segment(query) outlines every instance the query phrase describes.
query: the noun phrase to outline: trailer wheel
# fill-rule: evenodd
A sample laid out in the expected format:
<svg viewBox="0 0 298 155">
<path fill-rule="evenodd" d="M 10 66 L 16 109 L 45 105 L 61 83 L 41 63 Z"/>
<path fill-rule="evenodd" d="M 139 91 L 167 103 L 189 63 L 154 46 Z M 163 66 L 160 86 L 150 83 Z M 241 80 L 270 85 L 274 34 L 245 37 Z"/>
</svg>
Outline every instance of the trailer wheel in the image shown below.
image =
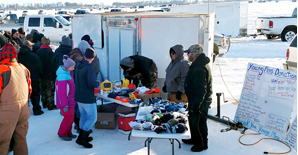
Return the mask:
<svg viewBox="0 0 298 155">
<path fill-rule="evenodd" d="M 281 35 L 281 40 L 283 41 L 287 41 L 288 42 L 292 40 L 295 36 L 297 32 L 297 30 L 293 28 L 288 28 L 284 30 Z"/>
</svg>

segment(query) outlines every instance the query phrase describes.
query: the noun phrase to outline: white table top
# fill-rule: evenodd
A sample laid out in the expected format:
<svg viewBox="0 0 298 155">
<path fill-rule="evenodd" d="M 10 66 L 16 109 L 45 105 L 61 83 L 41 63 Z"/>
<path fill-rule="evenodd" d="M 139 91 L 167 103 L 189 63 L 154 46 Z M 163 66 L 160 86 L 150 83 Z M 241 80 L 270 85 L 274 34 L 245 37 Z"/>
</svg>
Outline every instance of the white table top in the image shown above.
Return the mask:
<svg viewBox="0 0 298 155">
<path fill-rule="evenodd" d="M 104 95 L 98 94 L 100 93 L 95 93 L 95 96 L 105 100 L 108 100 L 115 103 L 128 107 L 137 107 L 140 105 L 136 104 L 124 103 L 121 101 L 111 98 L 108 97 Z"/>
</svg>

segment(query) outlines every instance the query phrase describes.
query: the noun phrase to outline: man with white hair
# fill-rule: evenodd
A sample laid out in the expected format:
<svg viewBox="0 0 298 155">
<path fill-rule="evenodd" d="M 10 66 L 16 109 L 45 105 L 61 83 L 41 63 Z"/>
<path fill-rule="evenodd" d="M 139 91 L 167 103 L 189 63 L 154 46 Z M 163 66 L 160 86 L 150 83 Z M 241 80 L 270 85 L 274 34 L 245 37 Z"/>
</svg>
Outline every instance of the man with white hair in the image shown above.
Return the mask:
<svg viewBox="0 0 298 155">
<path fill-rule="evenodd" d="M 188 56 L 188 58 L 192 63 L 186 76 L 185 81 L 185 92 L 188 99 L 189 121 L 191 135 L 191 139 L 183 139 L 182 141 L 187 144 L 191 144 L 195 145 L 191 149 L 191 151 L 196 152 L 200 152 L 204 150 L 208 149 L 208 141 L 207 137 L 208 133 L 207 122 L 208 108 L 212 101 L 211 94 L 212 96 L 212 78 L 210 66 L 208 64 L 210 60 L 203 52 L 203 46 L 199 44 L 196 44 L 191 46 L 188 50 L 184 51 Z"/>
</svg>

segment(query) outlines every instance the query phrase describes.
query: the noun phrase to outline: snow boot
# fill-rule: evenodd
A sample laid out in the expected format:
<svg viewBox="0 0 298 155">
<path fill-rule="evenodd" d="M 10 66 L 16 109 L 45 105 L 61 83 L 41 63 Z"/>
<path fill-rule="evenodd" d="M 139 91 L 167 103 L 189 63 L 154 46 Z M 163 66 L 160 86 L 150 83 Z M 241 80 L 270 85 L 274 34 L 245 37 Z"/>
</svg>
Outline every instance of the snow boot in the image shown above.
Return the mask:
<svg viewBox="0 0 298 155">
<path fill-rule="evenodd" d="M 81 136 L 81 140 L 82 146 L 86 147 L 87 148 L 91 148 L 94 146 L 88 142 L 87 141 L 88 138 L 90 134 L 90 131 L 87 131 L 81 130 L 82 134 Z"/>
<path fill-rule="evenodd" d="M 77 144 L 82 145 L 82 131 L 84 131 L 80 129 L 80 132 L 76 141 Z M 89 142 L 91 142 L 93 139 L 93 137 L 88 137 L 86 141 Z M 89 132 L 89 134 L 90 134 L 90 133 Z"/>
</svg>

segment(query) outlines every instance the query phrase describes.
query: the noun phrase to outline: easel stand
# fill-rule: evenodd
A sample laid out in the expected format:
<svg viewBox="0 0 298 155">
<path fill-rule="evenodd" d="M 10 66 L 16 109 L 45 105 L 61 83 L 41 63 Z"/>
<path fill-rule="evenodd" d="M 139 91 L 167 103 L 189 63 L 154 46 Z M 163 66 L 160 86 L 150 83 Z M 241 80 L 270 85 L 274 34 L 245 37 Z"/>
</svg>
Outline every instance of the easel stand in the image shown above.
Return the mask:
<svg viewBox="0 0 298 155">
<path fill-rule="evenodd" d="M 226 132 L 232 130 L 238 130 L 240 128 L 244 128 L 242 124 L 239 122 L 236 123 L 236 122 L 230 120 L 230 118 L 226 116 L 223 116 L 221 119 L 220 112 L 220 98 L 222 94 L 223 94 L 223 98 L 224 102 L 227 102 L 224 97 L 224 93 L 220 93 L 216 93 L 217 99 L 217 114 L 215 116 L 211 115 L 208 114 L 207 117 L 208 118 L 213 120 L 227 125 L 230 126 L 230 127 L 226 129 L 222 129 L 221 132 Z M 240 133 L 244 134 L 244 133 L 247 128 L 246 128 Z"/>
</svg>

